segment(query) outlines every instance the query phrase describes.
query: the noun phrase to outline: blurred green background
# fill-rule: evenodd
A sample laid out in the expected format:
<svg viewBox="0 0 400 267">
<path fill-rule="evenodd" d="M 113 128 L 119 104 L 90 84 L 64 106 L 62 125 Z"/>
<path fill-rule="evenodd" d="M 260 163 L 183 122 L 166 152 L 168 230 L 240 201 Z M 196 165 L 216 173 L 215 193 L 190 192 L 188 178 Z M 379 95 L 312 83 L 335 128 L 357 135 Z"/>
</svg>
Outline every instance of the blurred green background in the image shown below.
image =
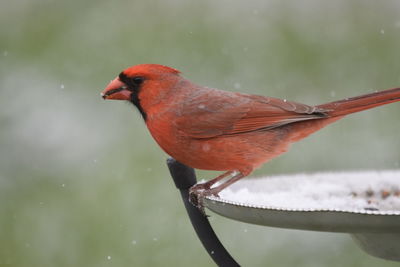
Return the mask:
<svg viewBox="0 0 400 267">
<path fill-rule="evenodd" d="M 199 84 L 235 91 L 273 96 L 311 104 L 317 104 L 382 89 L 400 86 L 400 1 L 282 1 L 278 0 L 232 1 L 225 0 L 189 1 L 180 0 L 160 1 L 105 1 L 15 0 L 0 3 L 0 266 L 214 266 L 194 234 L 165 164 L 166 155 L 160 150 L 150 136 L 140 116 L 131 105 L 115 101 L 103 101 L 98 93 L 124 68 L 138 63 L 160 63 L 180 69 L 184 76 Z M 393 104 L 351 116 L 293 146 L 290 152 L 274 160 L 255 172 L 253 176 L 287 173 L 324 171 L 394 169 L 400 169 L 400 104 Z M 211 213 L 211 221 L 222 241 L 240 263 L 246 266 L 399 266 L 394 262 L 384 261 L 367 255 L 358 248 L 347 235 L 276 229 L 239 223 Z M 199 178 L 211 178 L 217 173 L 198 171 Z"/>
</svg>

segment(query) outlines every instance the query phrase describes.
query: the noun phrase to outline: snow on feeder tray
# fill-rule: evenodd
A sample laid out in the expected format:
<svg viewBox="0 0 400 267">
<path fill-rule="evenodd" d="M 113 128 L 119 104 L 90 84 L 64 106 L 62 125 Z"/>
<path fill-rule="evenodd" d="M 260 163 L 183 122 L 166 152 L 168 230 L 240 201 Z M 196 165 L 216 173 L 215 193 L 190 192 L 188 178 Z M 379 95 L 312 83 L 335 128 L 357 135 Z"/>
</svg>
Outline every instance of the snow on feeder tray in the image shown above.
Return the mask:
<svg viewBox="0 0 400 267">
<path fill-rule="evenodd" d="M 396 261 L 400 261 L 400 171 L 370 171 L 362 172 L 323 173 L 280 176 L 254 179 L 243 179 L 219 193 L 220 197 L 207 197 L 204 201 L 205 206 L 211 210 L 223 216 L 243 222 L 267 226 L 318 231 L 349 233 L 360 247 L 368 253 L 374 256 Z"/>
</svg>

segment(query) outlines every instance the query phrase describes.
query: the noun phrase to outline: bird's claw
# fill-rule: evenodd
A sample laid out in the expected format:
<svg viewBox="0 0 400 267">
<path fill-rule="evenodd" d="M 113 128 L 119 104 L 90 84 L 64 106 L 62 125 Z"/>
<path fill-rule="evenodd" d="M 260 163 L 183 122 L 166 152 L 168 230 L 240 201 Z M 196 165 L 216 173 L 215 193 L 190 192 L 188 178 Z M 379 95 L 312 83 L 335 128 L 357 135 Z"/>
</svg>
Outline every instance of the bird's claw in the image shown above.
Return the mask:
<svg viewBox="0 0 400 267">
<path fill-rule="evenodd" d="M 206 188 L 204 184 L 196 184 L 189 189 L 189 202 L 201 211 L 203 215 L 207 215 L 205 213 L 204 205 L 203 201 L 205 196 L 205 192 L 209 189 L 207 188 Z"/>
<path fill-rule="evenodd" d="M 206 216 L 204 206 L 204 198 L 208 196 L 212 196 L 219 197 L 218 192 L 213 189 L 210 189 L 207 185 L 203 184 L 196 184 L 189 189 L 189 202 L 196 207 Z"/>
</svg>

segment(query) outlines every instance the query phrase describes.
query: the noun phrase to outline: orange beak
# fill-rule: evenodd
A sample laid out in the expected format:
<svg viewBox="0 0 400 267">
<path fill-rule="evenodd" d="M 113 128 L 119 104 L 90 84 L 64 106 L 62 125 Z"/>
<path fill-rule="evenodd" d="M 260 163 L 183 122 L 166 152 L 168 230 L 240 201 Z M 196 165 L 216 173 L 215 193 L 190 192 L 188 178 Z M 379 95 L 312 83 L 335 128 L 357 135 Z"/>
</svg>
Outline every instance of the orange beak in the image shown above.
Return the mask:
<svg viewBox="0 0 400 267">
<path fill-rule="evenodd" d="M 130 100 L 130 99 L 132 92 L 128 90 L 128 87 L 124 83 L 120 81 L 119 77 L 117 77 L 108 84 L 101 94 L 102 98 L 104 99 L 125 100 Z"/>
</svg>

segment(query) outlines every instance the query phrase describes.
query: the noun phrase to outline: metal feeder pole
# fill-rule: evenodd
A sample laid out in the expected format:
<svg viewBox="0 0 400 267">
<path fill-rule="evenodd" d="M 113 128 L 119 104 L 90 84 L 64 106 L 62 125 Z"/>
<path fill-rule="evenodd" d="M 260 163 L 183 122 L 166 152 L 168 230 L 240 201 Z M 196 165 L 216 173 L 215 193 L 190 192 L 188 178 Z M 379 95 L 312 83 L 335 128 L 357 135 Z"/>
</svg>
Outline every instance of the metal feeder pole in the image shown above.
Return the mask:
<svg viewBox="0 0 400 267">
<path fill-rule="evenodd" d="M 176 187 L 180 190 L 181 196 L 191 222 L 196 233 L 209 255 L 218 266 L 240 266 L 224 247 L 216 235 L 209 222 L 208 218 L 189 202 L 189 188 L 193 186 L 197 182 L 194 169 L 184 165 L 172 158 L 167 159 L 167 164 Z"/>
</svg>

